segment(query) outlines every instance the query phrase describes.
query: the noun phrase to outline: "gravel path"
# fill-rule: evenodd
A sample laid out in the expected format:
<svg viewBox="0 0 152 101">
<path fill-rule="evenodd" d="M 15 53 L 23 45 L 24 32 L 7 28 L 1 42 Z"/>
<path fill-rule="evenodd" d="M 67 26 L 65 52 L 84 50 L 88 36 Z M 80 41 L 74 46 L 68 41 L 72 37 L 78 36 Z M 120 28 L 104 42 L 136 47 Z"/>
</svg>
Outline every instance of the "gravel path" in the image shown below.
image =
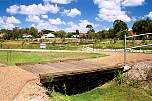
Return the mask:
<svg viewBox="0 0 152 101">
<path fill-rule="evenodd" d="M 0 67 L 0 101 L 12 101 L 14 98 L 20 91 L 28 81 L 32 80 L 37 79 L 37 77 L 33 75 L 33 74 L 19 68 L 14 66 L 15 67 Z"/>
</svg>

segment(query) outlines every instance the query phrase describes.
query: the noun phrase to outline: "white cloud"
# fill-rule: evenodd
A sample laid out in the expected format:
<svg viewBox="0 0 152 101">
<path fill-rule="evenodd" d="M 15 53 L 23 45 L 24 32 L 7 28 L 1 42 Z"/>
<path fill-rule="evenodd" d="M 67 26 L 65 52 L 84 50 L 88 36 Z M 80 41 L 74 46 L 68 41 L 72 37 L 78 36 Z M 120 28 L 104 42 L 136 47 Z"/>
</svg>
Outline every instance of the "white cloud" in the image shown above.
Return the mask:
<svg viewBox="0 0 152 101">
<path fill-rule="evenodd" d="M 75 8 L 68 10 L 64 9 L 64 12 L 63 10 L 62 14 L 66 14 L 67 16 L 74 17 L 80 15 L 81 15 L 81 11 L 80 11 L 76 8 Z"/>
<path fill-rule="evenodd" d="M 98 5 L 99 9 L 99 12 L 98 17 L 103 20 L 107 21 L 112 22 L 117 19 L 119 19 L 127 22 L 131 21 L 131 19 L 126 13 L 126 11 L 123 11 L 122 8 L 121 1 L 123 0 L 94 0 L 94 3 Z"/>
<path fill-rule="evenodd" d="M 138 6 L 143 4 L 145 0 L 94 0 L 94 3 L 98 5 L 99 9 L 99 12 L 98 17 L 103 20 L 107 21 L 112 22 L 117 19 L 124 20 L 122 21 L 128 22 L 132 20 L 131 17 L 128 16 L 125 10 L 121 9 L 124 8 L 127 6 Z"/>
<path fill-rule="evenodd" d="M 146 16 L 152 18 L 152 11 L 150 12 L 148 12 L 150 13 Z"/>
<path fill-rule="evenodd" d="M 76 24 L 73 22 L 71 22 L 67 23 L 68 27 L 66 28 L 65 29 L 66 32 L 76 32 L 74 31 L 79 30 L 81 32 L 87 32 L 88 29 L 85 27 L 89 24 L 92 24 L 90 25 L 94 26 L 96 25 L 92 23 L 87 20 L 80 20 L 78 24 Z"/>
<path fill-rule="evenodd" d="M 49 2 L 59 4 L 68 4 L 72 2 L 73 1 L 77 1 L 75 0 L 44 0 L 42 1 Z"/>
<path fill-rule="evenodd" d="M 37 24 L 32 24 L 32 26 L 36 28 L 40 31 L 40 30 L 47 29 L 55 31 L 58 31 L 59 29 L 57 26 L 51 25 L 47 22 L 41 22 Z"/>
<path fill-rule="evenodd" d="M 46 19 L 48 19 L 48 15 L 41 15 L 41 18 Z"/>
<path fill-rule="evenodd" d="M 20 22 L 21 21 L 17 19 L 13 16 L 9 17 L 3 17 L 3 19 L 5 23 L 14 24 L 19 24 Z"/>
<path fill-rule="evenodd" d="M 35 22 L 35 23 L 39 22 L 43 22 L 40 18 L 39 16 L 35 15 L 29 15 L 26 19 L 26 21 L 31 22 Z"/>
<path fill-rule="evenodd" d="M 16 6 L 17 5 L 10 6 L 9 9 L 8 7 L 6 11 L 10 13 L 16 14 L 19 13 L 17 14 L 31 15 L 38 15 L 50 13 L 57 13 L 59 11 L 59 7 L 56 5 L 51 4 L 47 3 L 43 5 L 41 4 L 36 5 L 38 4 L 27 5 L 29 6 L 24 5 Z"/>
<path fill-rule="evenodd" d="M 19 10 L 19 6 L 15 5 L 14 5 L 10 6 L 10 7 L 6 9 L 6 11 L 12 14 L 16 14 L 18 11 Z"/>
<path fill-rule="evenodd" d="M 11 29 L 15 27 L 17 23 L 18 25 L 20 22 L 20 20 L 15 18 L 14 16 L 9 17 L 3 16 L 4 17 L 0 17 L 0 26 L 1 30 L 3 28 Z"/>
<path fill-rule="evenodd" d="M 49 29 L 55 31 L 57 31 L 61 29 L 59 28 L 60 26 L 61 25 L 66 23 L 59 18 L 53 19 L 42 19 L 38 16 L 33 16 L 33 20 L 32 21 L 31 20 L 32 24 L 31 26 L 36 27 L 39 31 L 43 29 Z M 36 19 L 39 20 L 41 21 L 36 21 Z M 33 21 L 34 19 L 35 17 L 35 22 Z"/>
<path fill-rule="evenodd" d="M 143 4 L 145 0 L 122 0 L 122 5 L 127 6 L 138 6 Z"/>
<path fill-rule="evenodd" d="M 59 18 L 55 18 L 57 19 L 49 19 L 49 23 L 52 25 L 59 25 L 64 24 L 66 23 Z"/>
</svg>

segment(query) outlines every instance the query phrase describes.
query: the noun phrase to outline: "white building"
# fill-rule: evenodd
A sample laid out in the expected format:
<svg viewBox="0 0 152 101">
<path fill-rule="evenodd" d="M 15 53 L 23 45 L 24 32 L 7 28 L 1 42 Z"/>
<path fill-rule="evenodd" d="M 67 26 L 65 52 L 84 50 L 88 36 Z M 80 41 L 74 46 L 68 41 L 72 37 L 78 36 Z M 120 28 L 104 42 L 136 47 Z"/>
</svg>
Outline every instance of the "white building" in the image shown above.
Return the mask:
<svg viewBox="0 0 152 101">
<path fill-rule="evenodd" d="M 21 37 L 25 38 L 29 39 L 27 38 L 32 38 L 32 35 L 24 35 Z"/>
<path fill-rule="evenodd" d="M 55 38 L 55 35 L 51 33 L 47 34 L 45 34 L 40 38 Z"/>
</svg>

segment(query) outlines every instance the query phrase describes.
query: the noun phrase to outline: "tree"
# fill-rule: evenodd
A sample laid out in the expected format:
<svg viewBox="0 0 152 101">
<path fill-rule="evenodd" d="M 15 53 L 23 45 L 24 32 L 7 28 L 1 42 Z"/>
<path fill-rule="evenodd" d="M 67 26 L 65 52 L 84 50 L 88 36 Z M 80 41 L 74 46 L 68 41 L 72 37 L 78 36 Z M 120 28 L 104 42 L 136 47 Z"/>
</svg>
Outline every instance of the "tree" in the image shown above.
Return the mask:
<svg viewBox="0 0 152 101">
<path fill-rule="evenodd" d="M 126 23 L 120 20 L 115 20 L 113 24 L 113 28 L 114 28 L 114 43 L 116 43 L 116 41 L 115 40 L 117 36 L 119 36 L 119 35 L 117 35 L 117 33 L 119 34 L 120 32 L 127 31 L 128 30 L 128 27 Z M 118 33 L 119 32 L 119 33 Z M 124 34 L 125 34 L 125 33 Z"/>
<path fill-rule="evenodd" d="M 73 34 L 74 33 L 68 32 L 66 35 L 67 38 L 71 38 Z"/>
<path fill-rule="evenodd" d="M 11 35 L 9 33 L 8 29 L 1 29 L 1 33 L 3 33 L 3 39 L 6 40 L 10 40 Z"/>
<path fill-rule="evenodd" d="M 141 34 L 152 32 L 152 20 L 149 18 L 145 18 L 147 19 L 140 20 L 135 22 L 132 27 L 134 33 Z"/>
<path fill-rule="evenodd" d="M 76 34 L 75 32 L 76 35 L 76 39 L 78 35 L 79 37 L 79 30 L 76 30 Z"/>
<path fill-rule="evenodd" d="M 107 38 L 114 39 L 114 29 L 109 29 L 108 32 Z"/>
<path fill-rule="evenodd" d="M 43 34 L 53 33 L 55 31 L 44 29 L 42 31 Z"/>
<path fill-rule="evenodd" d="M 38 36 L 38 30 L 36 28 L 32 27 L 29 29 L 30 36 L 31 35 L 35 38 L 39 37 Z"/>
<path fill-rule="evenodd" d="M 94 30 L 92 25 L 89 24 L 85 27 L 88 28 L 88 33 L 91 32 L 95 32 L 95 30 Z"/>
<path fill-rule="evenodd" d="M 13 27 L 12 34 L 12 39 L 17 39 L 21 36 L 19 36 L 20 32 L 18 31 L 21 30 L 17 27 L 15 27 L 14 29 Z"/>
<path fill-rule="evenodd" d="M 124 39 L 124 35 L 128 35 L 129 32 L 127 31 L 121 31 L 117 33 L 117 38 L 122 39 L 120 40 Z"/>
<path fill-rule="evenodd" d="M 67 33 L 65 31 L 61 30 L 59 31 L 53 32 L 53 34 L 57 37 L 62 38 L 60 39 L 65 39 Z"/>
<path fill-rule="evenodd" d="M 89 32 L 88 34 L 88 38 L 91 39 L 96 39 L 97 37 L 96 38 L 96 33 L 94 32 Z"/>
<path fill-rule="evenodd" d="M 76 30 L 76 35 L 79 35 L 79 30 Z"/>
</svg>

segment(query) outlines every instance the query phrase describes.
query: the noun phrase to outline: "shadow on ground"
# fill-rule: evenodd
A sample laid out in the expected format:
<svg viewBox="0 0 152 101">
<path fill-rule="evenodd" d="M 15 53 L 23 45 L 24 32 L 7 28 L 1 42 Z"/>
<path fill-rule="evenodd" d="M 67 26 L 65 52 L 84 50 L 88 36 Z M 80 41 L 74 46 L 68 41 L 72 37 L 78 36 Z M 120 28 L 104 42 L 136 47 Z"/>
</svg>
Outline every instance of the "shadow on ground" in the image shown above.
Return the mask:
<svg viewBox="0 0 152 101">
<path fill-rule="evenodd" d="M 103 72 L 103 71 L 94 72 L 92 73 L 88 73 L 76 75 L 70 76 L 66 76 L 58 78 L 54 78 L 54 79 L 58 79 L 57 81 L 49 82 L 42 84 L 47 88 L 51 88 L 53 87 L 55 91 L 65 94 L 69 95 L 73 95 L 82 93 L 93 89 L 99 86 L 99 85 L 103 85 L 104 84 L 110 80 L 114 79 L 116 71 L 118 71 L 118 69 L 116 70 L 108 70 Z"/>
</svg>

